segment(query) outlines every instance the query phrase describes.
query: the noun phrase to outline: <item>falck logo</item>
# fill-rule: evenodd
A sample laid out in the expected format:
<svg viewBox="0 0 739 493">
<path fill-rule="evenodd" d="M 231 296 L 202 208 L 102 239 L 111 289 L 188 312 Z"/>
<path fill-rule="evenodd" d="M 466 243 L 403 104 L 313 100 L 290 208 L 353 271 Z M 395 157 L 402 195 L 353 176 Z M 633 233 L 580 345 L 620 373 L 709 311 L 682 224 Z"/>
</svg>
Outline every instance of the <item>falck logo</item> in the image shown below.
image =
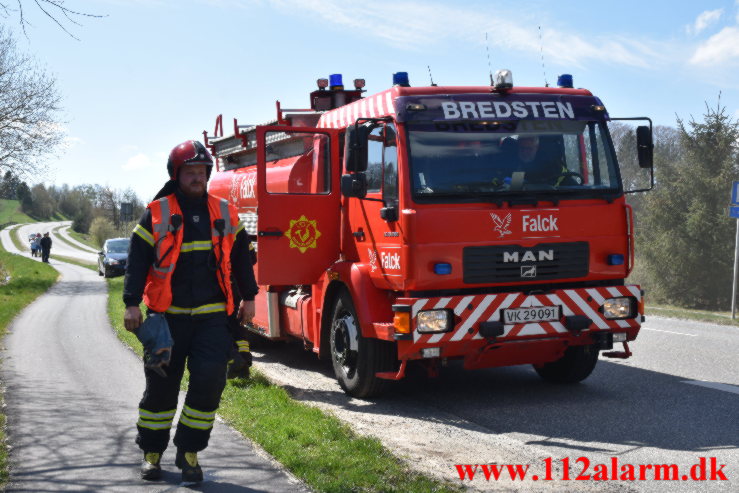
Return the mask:
<svg viewBox="0 0 739 493">
<path fill-rule="evenodd" d="M 377 268 L 377 252 L 372 250 L 373 249 L 368 249 L 368 253 L 371 271 L 372 272 L 374 272 Z"/>
<path fill-rule="evenodd" d="M 524 278 L 535 278 L 537 272 L 535 264 L 530 266 L 522 266 L 521 269 L 521 277 Z"/>
<path fill-rule="evenodd" d="M 499 238 L 503 238 L 507 235 L 512 234 L 512 233 L 509 229 L 512 219 L 512 213 L 509 213 L 503 218 L 494 213 L 491 213 L 491 217 L 493 221 L 494 225 L 493 229 L 499 233 Z"/>
</svg>

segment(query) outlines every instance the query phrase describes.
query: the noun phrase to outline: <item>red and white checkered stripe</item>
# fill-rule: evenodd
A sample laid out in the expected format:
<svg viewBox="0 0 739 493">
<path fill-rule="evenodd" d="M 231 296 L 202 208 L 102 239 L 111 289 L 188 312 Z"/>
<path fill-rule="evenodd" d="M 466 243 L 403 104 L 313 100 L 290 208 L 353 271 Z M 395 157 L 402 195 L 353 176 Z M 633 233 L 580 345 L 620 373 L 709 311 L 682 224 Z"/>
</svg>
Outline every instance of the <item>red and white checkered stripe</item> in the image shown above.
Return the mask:
<svg viewBox="0 0 739 493">
<path fill-rule="evenodd" d="M 370 118 L 381 117 L 395 114 L 395 110 L 392 99 L 392 89 L 390 89 L 371 96 L 354 102 L 323 114 L 319 119 L 318 128 L 344 128 L 351 124 L 355 123 L 356 119 L 361 117 Z"/>
<path fill-rule="evenodd" d="M 454 331 L 440 334 L 420 334 L 414 331 L 414 343 L 426 344 L 450 342 L 481 338 L 477 330 L 477 325 L 482 322 L 491 321 L 500 321 L 501 309 L 546 306 L 562 306 L 563 316 L 584 315 L 593 320 L 595 330 L 636 327 L 639 325 L 637 319 L 617 320 L 607 320 L 598 310 L 605 300 L 613 297 L 632 296 L 640 301 L 641 295 L 639 286 L 631 285 L 602 288 L 595 288 L 560 290 L 553 294 L 541 295 L 526 295 L 522 293 L 508 293 L 489 295 L 476 295 L 417 299 L 412 307 L 412 316 L 414 320 L 420 310 L 451 308 L 462 321 Z M 524 324 L 504 325 L 504 335 L 498 339 L 537 335 L 554 336 L 568 332 L 563 324 L 559 321 Z"/>
</svg>

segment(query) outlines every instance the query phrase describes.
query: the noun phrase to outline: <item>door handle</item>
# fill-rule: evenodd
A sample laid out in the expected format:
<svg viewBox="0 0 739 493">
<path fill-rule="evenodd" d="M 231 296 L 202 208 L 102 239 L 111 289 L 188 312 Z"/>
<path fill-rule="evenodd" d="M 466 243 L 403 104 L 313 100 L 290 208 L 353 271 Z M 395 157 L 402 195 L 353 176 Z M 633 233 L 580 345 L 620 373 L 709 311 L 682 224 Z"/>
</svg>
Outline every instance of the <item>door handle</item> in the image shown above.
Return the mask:
<svg viewBox="0 0 739 493">
<path fill-rule="evenodd" d="M 274 237 L 279 237 L 284 235 L 284 233 L 280 231 L 258 231 L 258 236 L 263 237 L 273 236 Z"/>
</svg>

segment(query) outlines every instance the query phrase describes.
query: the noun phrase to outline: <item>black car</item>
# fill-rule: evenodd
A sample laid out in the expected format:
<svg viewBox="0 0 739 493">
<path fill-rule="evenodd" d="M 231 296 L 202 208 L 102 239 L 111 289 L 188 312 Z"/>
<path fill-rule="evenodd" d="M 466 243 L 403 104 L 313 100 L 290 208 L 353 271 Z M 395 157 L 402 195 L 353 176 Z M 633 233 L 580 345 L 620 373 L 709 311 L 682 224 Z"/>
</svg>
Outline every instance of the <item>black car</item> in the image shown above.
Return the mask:
<svg viewBox="0 0 739 493">
<path fill-rule="evenodd" d="M 98 254 L 98 274 L 107 278 L 124 274 L 126 265 L 130 240 L 129 238 L 114 238 L 106 240 L 101 251 Z"/>
</svg>

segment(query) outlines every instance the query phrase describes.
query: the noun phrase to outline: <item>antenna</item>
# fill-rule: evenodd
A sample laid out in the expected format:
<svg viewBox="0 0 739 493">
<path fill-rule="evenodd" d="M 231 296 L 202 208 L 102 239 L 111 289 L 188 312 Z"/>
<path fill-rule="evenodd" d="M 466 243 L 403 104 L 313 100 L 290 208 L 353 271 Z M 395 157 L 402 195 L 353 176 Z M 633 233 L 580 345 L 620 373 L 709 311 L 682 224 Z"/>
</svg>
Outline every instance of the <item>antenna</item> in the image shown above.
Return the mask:
<svg viewBox="0 0 739 493">
<path fill-rule="evenodd" d="M 436 84 L 435 84 L 433 80 L 431 71 L 430 66 L 431 65 L 427 65 L 428 70 L 430 79 L 430 84 L 432 87 L 436 87 L 438 85 Z"/>
<path fill-rule="evenodd" d="M 486 46 L 487 58 L 489 69 L 490 85 L 494 87 L 494 83 L 492 70 L 490 58 L 489 45 L 488 33 L 486 30 L 485 36 L 486 42 Z"/>
<path fill-rule="evenodd" d="M 549 87 L 548 81 L 547 81 L 545 65 L 544 61 L 543 46 L 542 34 L 541 25 L 539 25 L 538 28 L 539 37 L 540 45 L 540 50 L 542 66 L 543 74 L 544 77 L 545 87 Z"/>
</svg>

